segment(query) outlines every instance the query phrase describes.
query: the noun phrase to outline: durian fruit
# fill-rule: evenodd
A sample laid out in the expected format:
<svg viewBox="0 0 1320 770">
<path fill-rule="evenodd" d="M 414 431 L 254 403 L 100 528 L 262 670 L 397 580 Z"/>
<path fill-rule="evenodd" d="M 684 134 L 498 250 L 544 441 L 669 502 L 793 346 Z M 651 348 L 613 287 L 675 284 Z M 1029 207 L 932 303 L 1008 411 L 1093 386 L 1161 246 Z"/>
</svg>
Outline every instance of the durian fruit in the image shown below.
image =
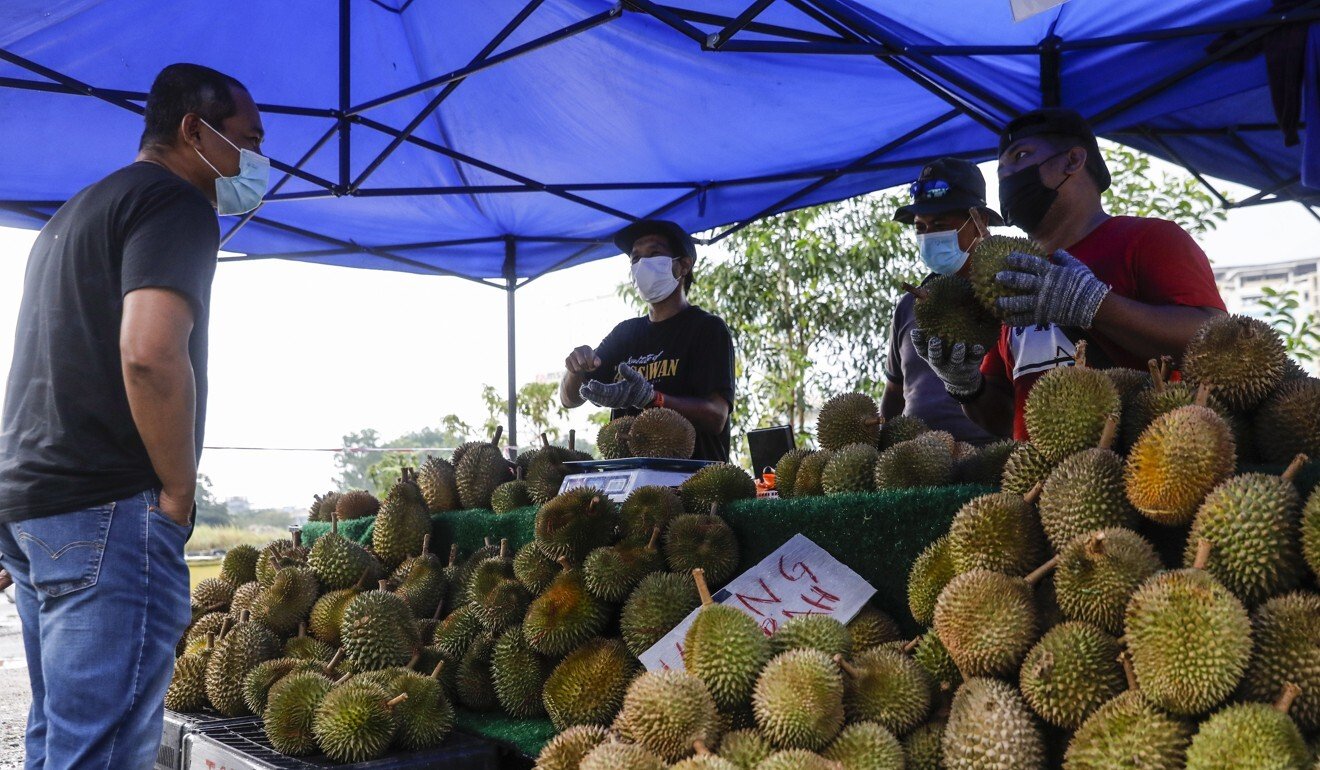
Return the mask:
<svg viewBox="0 0 1320 770">
<path fill-rule="evenodd" d="M 610 616 L 609 606 L 594 596 L 587 588 L 582 570 L 574 567 L 566 558 L 561 560 L 562 570 L 543 593 L 532 601 L 526 612 L 523 624 L 523 631 L 529 647 L 540 654 L 555 657 L 564 655 L 602 631 Z"/>
<path fill-rule="evenodd" d="M 563 447 L 550 444 L 547 435 L 541 434 L 542 447 L 529 456 L 525 476 L 528 493 L 533 503 L 543 504 L 558 495 L 564 478 L 569 472 L 569 467 L 563 463 L 584 458 L 572 448 L 573 438 L 570 438 L 570 447 Z"/>
<path fill-rule="evenodd" d="M 839 395 L 832 398 L 823 405 L 818 415 L 816 432 L 818 445 L 825 451 L 835 451 L 851 444 L 861 443 L 873 445 L 878 444 L 883 421 L 873 398 L 865 394 L 853 392 Z"/>
<path fill-rule="evenodd" d="M 1309 592 L 1295 592 L 1273 598 L 1258 607 L 1253 615 L 1253 637 L 1255 646 L 1250 665 L 1238 693 L 1247 700 L 1269 702 L 1290 682 L 1300 687 L 1300 696 L 1293 702 L 1290 714 L 1303 731 L 1314 732 L 1320 729 L 1320 595 Z"/>
<path fill-rule="evenodd" d="M 1149 372 L 1138 369 L 1122 367 L 1101 369 L 1111 379 L 1123 402 L 1123 412 L 1125 417 L 1135 396 L 1152 386 L 1154 379 Z M 1157 363 L 1152 359 L 1152 365 Z"/>
<path fill-rule="evenodd" d="M 900 651 L 884 648 L 875 648 L 856 655 L 850 663 L 841 655 L 835 655 L 834 660 L 845 673 L 845 706 L 848 719 L 855 722 L 869 721 L 881 725 L 898 737 L 906 734 L 929 717 L 936 689 L 935 682 L 925 669 Z"/>
<path fill-rule="evenodd" d="M 565 730 L 574 725 L 585 724 L 609 725 L 622 705 L 627 689 L 637 670 L 636 661 L 619 640 L 599 638 L 587 642 L 572 652 L 557 665 L 546 682 L 543 695 L 543 704 L 556 730 Z"/>
<path fill-rule="evenodd" d="M 414 672 L 406 672 L 394 677 L 388 691 L 408 697 L 394 707 L 393 714 L 399 726 L 393 745 L 402 751 L 416 751 L 432 748 L 441 744 L 452 730 L 454 722 L 454 710 L 445 693 L 440 680 L 441 669 L 435 668 L 429 676 Z"/>
<path fill-rule="evenodd" d="M 1207 713 L 1231 694 L 1248 666 L 1252 644 L 1250 620 L 1240 601 L 1203 569 L 1212 544 L 1202 539 L 1193 568 L 1160 573 L 1146 581 L 1130 599 L 1125 615 L 1125 639 L 1140 688 L 1156 705 L 1175 714 L 1194 715 Z"/>
<path fill-rule="evenodd" d="M 443 512 L 456 510 L 460 507 L 455 468 L 451 463 L 443 459 L 428 456 L 427 460 L 420 467 L 417 474 L 417 482 L 428 510 L 432 512 Z"/>
<path fill-rule="evenodd" d="M 204 639 L 205 646 L 199 651 L 182 655 L 175 660 L 173 674 L 164 697 L 164 707 L 173 711 L 185 713 L 203 711 L 208 705 L 206 690 L 206 674 L 208 662 L 214 647 L 215 633 L 210 631 Z"/>
<path fill-rule="evenodd" d="M 700 605 L 700 599 L 694 582 L 685 575 L 677 573 L 654 573 L 645 577 L 632 592 L 622 610 L 620 621 L 620 633 L 629 651 L 635 656 L 640 655 L 651 647 L 676 626 L 694 609 Z"/>
<path fill-rule="evenodd" d="M 670 766 L 669 770 L 740 770 L 740 766 L 729 761 L 720 756 L 710 753 L 702 743 L 698 742 L 695 747 L 697 753 L 693 756 L 678 762 Z"/>
<path fill-rule="evenodd" d="M 531 596 L 515 576 L 507 539 L 502 539 L 499 553 L 480 562 L 470 576 L 468 593 L 474 614 L 485 629 L 493 634 L 497 634 L 504 629 L 519 622 L 527 612 Z"/>
<path fill-rule="evenodd" d="M 1027 703 L 1037 715 L 1054 726 L 1070 730 L 1076 730 L 1089 715 L 1126 688 L 1126 680 L 1118 659 L 1120 648 L 1117 640 L 1095 626 L 1075 621 L 1057 625 L 1045 634 L 1027 656 L 1021 668 L 1020 689 Z"/>
<path fill-rule="evenodd" d="M 674 410 L 662 407 L 644 410 L 634 418 L 628 433 L 628 446 L 634 456 L 685 459 L 691 458 L 695 448 L 696 430 L 688 419 Z"/>
<path fill-rule="evenodd" d="M 1153 358 L 1149 363 L 1151 385 L 1125 401 L 1122 423 L 1123 444 L 1132 446 L 1154 419 L 1174 409 L 1195 404 L 1199 389 L 1184 381 L 1165 382 L 1172 366 L 1172 359 L 1165 357 L 1160 365 Z M 1245 423 L 1213 394 L 1207 396 L 1205 405 L 1221 416 L 1229 426 L 1240 449 L 1244 448 L 1241 439 L 1245 434 Z"/>
<path fill-rule="evenodd" d="M 903 748 L 906 762 L 904 770 L 944 770 L 941 745 L 945 722 L 939 718 L 919 726 L 903 739 Z"/>
<path fill-rule="evenodd" d="M 785 453 L 775 465 L 775 488 L 780 498 L 787 499 L 793 497 L 794 490 L 798 469 L 804 458 L 812 454 L 812 450 L 802 449 L 792 449 Z"/>
<path fill-rule="evenodd" d="M 578 770 L 583 758 L 598 746 L 609 739 L 608 729 L 599 725 L 577 725 L 559 733 L 541 749 L 536 761 L 535 770 Z"/>
<path fill-rule="evenodd" d="M 826 759 L 839 763 L 846 770 L 903 770 L 906 766 L 903 747 L 893 733 L 881 725 L 873 722 L 857 722 L 844 728 L 822 755 Z"/>
<path fill-rule="evenodd" d="M 930 429 L 921 418 L 908 415 L 898 415 L 885 421 L 881 428 L 881 433 L 878 448 L 883 451 L 899 443 L 913 439 Z"/>
<path fill-rule="evenodd" d="M 637 546 L 647 544 L 658 526 L 663 532 L 674 518 L 685 513 L 682 498 L 670 487 L 654 485 L 635 488 L 619 508 L 620 544 Z"/>
<path fill-rule="evenodd" d="M 722 518 L 712 513 L 708 515 L 686 514 L 675 518 L 666 531 L 664 539 L 664 552 L 666 561 L 671 571 L 681 573 L 688 573 L 695 569 L 702 569 L 706 580 L 713 585 L 722 585 L 736 574 L 739 557 L 738 542 L 732 530 Z"/>
<path fill-rule="evenodd" d="M 756 770 L 845 770 L 840 763 L 828 760 L 816 753 L 802 749 L 790 749 L 775 752 L 756 766 Z"/>
<path fill-rule="evenodd" d="M 1195 558 L 1198 542 L 1203 538 L 1215 544 L 1205 569 L 1248 606 L 1254 606 L 1269 597 L 1296 587 L 1306 570 L 1299 547 L 1299 524 L 1301 501 L 1292 480 L 1307 458 L 1299 455 L 1281 477 L 1250 472 L 1229 478 L 1211 491 L 1198 510 L 1191 529 L 1185 559 L 1189 563 Z"/>
<path fill-rule="evenodd" d="M 372 549 L 386 569 L 394 570 L 408 557 L 420 553 L 423 539 L 431 530 L 431 524 L 425 501 L 410 469 L 405 468 L 401 478 L 391 489 L 382 503 L 373 526 Z"/>
<path fill-rule="evenodd" d="M 1039 620 L 1032 588 L 1054 565 L 1048 562 L 1025 579 L 977 568 L 952 579 L 938 597 L 934 617 L 934 629 L 964 677 L 1010 676 L 1016 673 L 1029 649 L 1037 641 Z"/>
<path fill-rule="evenodd" d="M 723 507 L 734 500 L 756 498 L 756 487 L 750 476 L 740 467 L 727 463 L 715 463 L 704 467 L 682 482 L 678 490 L 686 511 L 690 513 L 703 513 L 715 506 Z"/>
<path fill-rule="evenodd" d="M 432 644 L 452 659 L 461 659 L 468 646 L 483 632 L 483 627 L 470 605 L 464 605 L 445 617 L 436 628 Z"/>
<path fill-rule="evenodd" d="M 468 710 L 481 712 L 498 710 L 499 706 L 493 675 L 493 654 L 496 641 L 491 633 L 481 633 L 473 639 L 464 652 L 457 667 L 455 684 L 458 701 Z"/>
<path fill-rule="evenodd" d="M 877 448 L 871 444 L 852 444 L 837 450 L 827 464 L 822 475 L 822 488 L 827 495 L 874 491 L 875 487 L 875 465 L 879 456 Z"/>
<path fill-rule="evenodd" d="M 262 585 L 256 580 L 241 584 L 235 591 L 229 606 L 229 613 L 230 617 L 236 617 L 246 610 L 250 610 L 253 602 L 262 589 Z"/>
<path fill-rule="evenodd" d="M 207 662 L 205 682 L 206 697 L 212 707 L 223 716 L 230 717 L 246 716 L 251 713 L 243 699 L 243 683 L 248 673 L 259 664 L 276 656 L 281 646 L 279 638 L 270 630 L 261 624 L 251 621 L 247 613 L 218 641 Z"/>
<path fill-rule="evenodd" d="M 700 679 L 686 672 L 670 670 L 644 673 L 631 682 L 624 699 L 619 718 L 629 726 L 629 738 L 668 762 L 675 762 L 692 754 L 696 743 L 713 745 L 719 736 L 716 706 L 706 686 Z"/>
<path fill-rule="evenodd" d="M 925 487 L 947 485 L 952 479 L 954 460 L 951 443 L 946 441 L 947 433 L 936 431 L 927 431 L 910 440 L 893 445 L 881 452 L 875 463 L 875 488 L 879 490 Z"/>
<path fill-rule="evenodd" d="M 362 671 L 407 665 L 412 658 L 420 652 L 420 636 L 411 611 L 403 599 L 389 592 L 385 581 L 380 581 L 378 588 L 354 596 L 344 608 L 340 629 L 341 642 L 347 658 L 357 670 Z"/>
<path fill-rule="evenodd" d="M 785 749 L 797 748 L 818 751 L 828 746 L 838 734 L 844 723 L 844 687 L 839 668 L 828 656 L 818 650 L 800 649 L 783 653 L 771 659 L 758 678 L 753 692 L 752 703 L 758 729 L 777 747 Z"/>
<path fill-rule="evenodd" d="M 791 618 L 776 628 L 770 638 L 772 654 L 777 654 L 795 649 L 816 649 L 832 657 L 837 654 L 848 656 L 852 654 L 853 648 L 851 634 L 843 623 L 828 615 L 810 614 Z"/>
<path fill-rule="evenodd" d="M 1040 449 L 1029 443 L 1018 443 L 1005 463 L 1001 483 L 1003 491 L 1024 496 L 1038 484 L 1042 484 L 1050 474 L 1055 466 Z"/>
<path fill-rule="evenodd" d="M 745 728 L 726 733 L 722 738 L 719 745 L 719 756 L 734 764 L 740 770 L 754 770 L 757 765 L 773 753 L 774 748 L 760 733 L 753 729 Z"/>
<path fill-rule="evenodd" d="M 291 658 L 307 661 L 330 661 L 336 652 L 335 648 L 307 634 L 307 624 L 300 624 L 297 635 L 286 640 L 282 653 L 282 657 Z"/>
<path fill-rule="evenodd" d="M 628 439 L 632 424 L 634 420 L 633 416 L 624 415 L 612 420 L 602 427 L 596 436 L 596 446 L 604 459 L 619 459 L 633 456 Z"/>
<path fill-rule="evenodd" d="M 244 701 L 250 713 L 260 715 L 265 711 L 269 691 L 274 684 L 287 675 L 296 671 L 316 671 L 322 668 L 317 664 L 290 658 L 273 658 L 257 665 L 248 672 L 243 681 L 243 693 Z"/>
<path fill-rule="evenodd" d="M 1075 538 L 1060 551 L 1059 562 L 1053 577 L 1056 599 L 1065 618 L 1091 623 L 1110 635 L 1122 635 L 1124 614 L 1129 600 L 1138 587 L 1163 567 L 1153 547 L 1141 536 L 1129 530 L 1113 528 Z"/>
<path fill-rule="evenodd" d="M 1263 461 L 1278 464 L 1287 463 L 1297 454 L 1320 456 L 1320 380 L 1308 377 L 1284 382 L 1257 408 L 1253 418 L 1256 452 Z"/>
<path fill-rule="evenodd" d="M 535 652 L 527 643 L 521 625 L 515 625 L 505 630 L 499 637 L 492 652 L 491 661 L 491 677 L 496 697 L 502 709 L 513 717 L 523 719 L 543 716 L 542 696 L 545 682 L 552 670 L 552 665 L 549 659 Z"/>
<path fill-rule="evenodd" d="M 1099 370 L 1087 368 L 1085 364 L 1086 342 L 1077 342 L 1076 365 L 1054 368 L 1038 379 L 1032 387 L 1025 406 L 1025 423 L 1032 442 L 1050 459 L 1057 461 L 1070 455 L 1098 445 L 1109 419 L 1118 417 L 1121 407 L 1120 398 L 1110 378 Z"/>
<path fill-rule="evenodd" d="M 217 577 L 202 580 L 193 588 L 191 602 L 195 612 L 199 616 L 207 613 L 229 609 L 235 590 L 235 585 L 225 580 Z"/>
<path fill-rule="evenodd" d="M 652 538 L 646 545 L 640 546 L 619 545 L 595 549 L 588 555 L 583 567 L 586 588 L 594 596 L 602 601 L 614 604 L 622 604 L 645 575 L 665 570 L 665 562 L 657 547 L 661 530 L 658 526 L 653 529 Z"/>
<path fill-rule="evenodd" d="M 342 521 L 375 516 L 380 506 L 379 500 L 372 494 L 364 490 L 351 490 L 340 495 L 334 511 L 337 518 Z"/>
<path fill-rule="evenodd" d="M 951 345 L 958 342 L 990 348 L 998 341 L 1001 327 L 1000 320 L 979 301 L 969 280 L 956 275 L 939 275 L 927 280 L 918 288 L 905 283 L 902 288 L 915 297 L 914 314 L 915 326 L 933 337 L 939 337 Z"/>
<path fill-rule="evenodd" d="M 1044 743 L 1040 727 L 1017 690 L 999 679 L 973 678 L 966 682 L 956 691 L 942 738 L 944 764 L 951 770 L 978 770 L 994 768 L 1004 770 L 1032 770 L 1045 767 Z"/>
<path fill-rule="evenodd" d="M 357 583 L 350 588 L 327 592 L 318 598 L 309 613 L 308 628 L 315 638 L 332 647 L 337 647 L 341 644 L 340 631 L 344 610 L 352 599 L 369 585 L 373 578 L 373 571 L 364 570 Z"/>
<path fill-rule="evenodd" d="M 992 235 L 980 240 L 971 251 L 971 268 L 969 277 L 976 296 L 986 310 L 1002 320 L 1004 316 L 997 306 L 997 300 L 1002 297 L 1014 296 L 1021 293 L 1007 287 L 998 281 L 996 275 L 1006 269 L 1006 258 L 1012 253 L 1021 253 L 1047 259 L 1044 252 L 1033 242 L 1027 239 L 996 235 Z"/>
<path fill-rule="evenodd" d="M 913 659 L 938 683 L 955 687 L 961 684 L 964 678 L 937 633 L 933 629 L 928 631 L 918 638 L 916 646 L 913 650 Z"/>
<path fill-rule="evenodd" d="M 1125 471 L 1125 485 L 1129 501 L 1146 517 L 1164 525 L 1179 526 L 1189 524 L 1205 496 L 1233 472 L 1236 462 L 1235 446 L 1227 425 L 1219 416 L 1206 407 L 1194 405 L 1177 409 L 1156 418 L 1130 450 Z"/>
<path fill-rule="evenodd" d="M 277 572 L 286 567 L 305 566 L 308 552 L 301 544 L 301 531 L 292 531 L 288 540 L 280 539 L 269 542 L 260 551 L 254 570 L 256 581 L 262 589 L 272 583 Z"/>
<path fill-rule="evenodd" d="M 322 590 L 327 592 L 351 587 L 359 581 L 365 571 L 371 573 L 367 580 L 371 583 L 380 578 L 381 565 L 363 546 L 338 534 L 338 518 L 332 514 L 330 521 L 331 530 L 317 539 L 308 553 L 308 566 L 316 576 Z"/>
<path fill-rule="evenodd" d="M 545 556 L 535 542 L 531 541 L 520 548 L 515 555 L 513 563 L 514 577 L 533 595 L 540 594 L 547 588 L 561 569 L 559 563 Z"/>
<path fill-rule="evenodd" d="M 969 500 L 955 515 L 948 534 L 948 557 L 955 573 L 960 574 L 975 569 L 985 569 L 1015 576 L 1025 575 L 1041 563 L 1045 549 L 1045 541 L 1033 503 L 1039 492 L 1034 490 L 1025 497 L 1007 492 L 994 493 Z"/>
<path fill-rule="evenodd" d="M 1309 496 L 1302 513 L 1301 539 L 1304 558 L 1314 575 L 1320 575 L 1320 487 Z"/>
<path fill-rule="evenodd" d="M 502 426 L 495 433 L 489 442 L 472 445 L 455 464 L 455 472 L 460 504 L 465 509 L 486 509 L 490 507 L 491 496 L 495 488 L 513 478 L 511 466 L 505 458 L 498 445 L 503 432 Z"/>
<path fill-rule="evenodd" d="M 666 770 L 666 762 L 639 745 L 608 741 L 598 746 L 585 756 L 580 766 L 580 770 Z"/>
<path fill-rule="evenodd" d="M 291 756 L 301 756 L 315 753 L 317 748 L 313 728 L 316 711 L 333 687 L 331 681 L 321 673 L 310 671 L 292 673 L 276 682 L 270 689 L 266 707 L 262 715 L 264 731 L 273 748 L 283 754 Z"/>
<path fill-rule="evenodd" d="M 279 570 L 271 584 L 260 592 L 252 602 L 251 611 L 252 620 L 262 624 L 281 637 L 287 637 L 296 633 L 300 624 L 306 621 L 319 593 L 318 582 L 313 572 L 305 567 L 287 567 Z"/>
<path fill-rule="evenodd" d="M 1234 409 L 1251 410 L 1273 391 L 1283 379 L 1287 361 L 1286 351 L 1280 335 L 1263 321 L 1237 315 L 1217 317 L 1203 324 L 1191 337 L 1182 358 L 1182 374 L 1191 384 L 1214 383 L 1216 395 Z"/>
<path fill-rule="evenodd" d="M 491 503 L 491 510 L 497 514 L 504 514 L 533 504 L 528 488 L 527 483 L 521 480 L 513 480 L 500 485 L 492 492 Z"/>
<path fill-rule="evenodd" d="M 1093 713 L 1075 733 L 1067 749 L 1064 766 L 1068 770 L 1112 770 L 1116 768 L 1129 768 L 1145 770 L 1183 770 L 1186 751 L 1192 735 L 1192 726 L 1186 720 L 1170 715 L 1157 707 L 1139 690 L 1131 689 L 1110 700 Z"/>
<path fill-rule="evenodd" d="M 592 549 L 612 544 L 616 519 L 613 503 L 592 489 L 578 488 L 559 495 L 540 507 L 534 521 L 535 539 L 543 554 L 552 559 L 567 558 L 579 564 Z"/>
<path fill-rule="evenodd" d="M 469 598 L 467 594 L 472 569 L 475 565 L 459 559 L 458 544 L 452 543 L 450 549 L 449 560 L 444 569 L 444 576 L 446 584 L 446 591 L 443 603 L 447 608 L 457 608 L 467 604 Z M 498 554 L 498 546 L 493 551 Z M 491 542 L 489 536 L 485 542 Z"/>
<path fill-rule="evenodd" d="M 687 630 L 682 655 L 686 670 L 698 677 L 706 684 L 721 712 L 736 712 L 745 708 L 750 701 L 761 670 L 771 658 L 771 645 L 759 625 L 752 617 L 732 607 L 714 604 L 702 570 L 694 569 L 692 573 L 701 601 L 702 609 Z"/>
<path fill-rule="evenodd" d="M 243 584 L 256 580 L 255 566 L 261 554 L 253 545 L 241 544 L 233 547 L 226 552 L 221 564 L 220 578 L 235 588 Z"/>
<path fill-rule="evenodd" d="M 397 586 L 395 593 L 405 600 L 416 618 L 428 618 L 435 614 L 443 600 L 447 588 L 444 573 L 444 566 L 440 559 L 430 552 L 430 542 L 431 536 L 429 532 L 423 537 L 421 553 L 406 560 L 393 574 L 392 580 Z"/>
<path fill-rule="evenodd" d="M 956 573 L 950 556 L 948 535 L 944 535 L 928 545 L 915 560 L 909 572 L 908 581 L 908 598 L 909 608 L 914 620 L 924 626 L 929 626 L 933 621 L 934 609 L 939 594 Z"/>
<path fill-rule="evenodd" d="M 397 723 L 392 710 L 407 697 L 393 698 L 381 687 L 365 682 L 348 682 L 333 689 L 324 697 L 313 718 L 313 733 L 319 748 L 332 760 L 339 763 L 362 762 L 379 757 L 387 751 L 396 733 Z"/>
<path fill-rule="evenodd" d="M 1135 527 L 1139 516 L 1127 499 L 1124 487 L 1124 463 L 1122 458 L 1111 450 L 1117 431 L 1117 419 L 1110 419 L 1098 447 L 1081 451 L 1063 459 L 1045 481 L 1040 496 L 1038 508 L 1041 526 L 1053 550 L 1058 551 L 1077 536 L 1112 527 Z"/>
<path fill-rule="evenodd" d="M 996 486 L 1000 484 L 1008 460 L 1019 444 L 1014 440 L 1002 440 L 979 448 L 973 454 L 960 456 L 954 463 L 953 482 L 961 484 L 974 484 L 990 486 Z"/>
<path fill-rule="evenodd" d="M 186 631 L 182 647 L 200 649 L 204 647 L 208 635 L 213 635 L 217 639 L 221 636 L 227 621 L 232 625 L 232 619 L 229 613 L 217 611 L 203 615 L 195 620 Z"/>
<path fill-rule="evenodd" d="M 802 458 L 798 465 L 794 480 L 794 487 L 792 497 L 798 497 L 819 496 L 824 494 L 823 483 L 823 472 L 834 453 L 827 450 L 818 450 Z"/>
<path fill-rule="evenodd" d="M 892 617 L 868 604 L 863 606 L 846 626 L 852 642 L 852 650 L 859 652 L 883 644 L 899 640 L 901 636 L 900 629 Z"/>
<path fill-rule="evenodd" d="M 1311 752 L 1297 726 L 1288 715 L 1292 702 L 1301 691 L 1296 685 L 1286 685 L 1274 706 L 1252 703 L 1232 705 L 1218 712 L 1201 724 L 1187 751 L 1187 770 L 1232 770 L 1245 767 L 1264 770 L 1306 770 L 1312 761 Z"/>
</svg>

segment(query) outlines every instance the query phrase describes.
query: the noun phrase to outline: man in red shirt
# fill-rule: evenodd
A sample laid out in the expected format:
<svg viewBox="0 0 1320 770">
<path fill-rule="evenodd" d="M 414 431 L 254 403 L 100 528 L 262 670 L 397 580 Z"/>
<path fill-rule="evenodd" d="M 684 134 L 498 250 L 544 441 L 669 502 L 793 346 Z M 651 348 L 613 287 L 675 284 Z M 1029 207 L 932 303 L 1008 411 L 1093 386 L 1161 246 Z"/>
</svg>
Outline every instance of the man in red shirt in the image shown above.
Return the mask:
<svg viewBox="0 0 1320 770">
<path fill-rule="evenodd" d="M 1191 335 L 1207 320 L 1226 311 L 1206 255 L 1178 224 L 1160 219 L 1109 215 L 1103 210 L 1101 195 L 1111 180 L 1090 125 L 1075 111 L 1055 108 L 1031 111 L 1010 122 L 1000 137 L 999 169 L 1001 208 L 1007 223 L 1021 228 L 1051 257 L 1044 259 L 1024 254 L 1009 255 L 1007 269 L 997 276 L 999 282 L 1021 294 L 999 299 L 1000 310 L 1007 315 L 998 345 L 989 351 L 955 344 L 946 353 L 939 339 L 924 340 L 927 359 L 971 419 L 995 434 L 1027 440 L 1023 408 L 1033 383 L 1049 369 L 1072 363 L 1077 341 L 1088 341 L 1088 362 L 1091 366 L 1144 368 L 1146 361 L 1166 354 L 1179 359 Z"/>
</svg>

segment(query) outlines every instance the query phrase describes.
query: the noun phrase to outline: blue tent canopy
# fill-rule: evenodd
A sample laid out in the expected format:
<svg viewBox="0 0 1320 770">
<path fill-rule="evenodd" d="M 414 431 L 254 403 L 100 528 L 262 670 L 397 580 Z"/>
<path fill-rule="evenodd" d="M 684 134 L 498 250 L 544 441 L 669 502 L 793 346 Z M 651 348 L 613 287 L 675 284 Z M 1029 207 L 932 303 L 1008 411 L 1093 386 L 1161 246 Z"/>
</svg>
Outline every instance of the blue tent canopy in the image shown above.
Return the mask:
<svg viewBox="0 0 1320 770">
<path fill-rule="evenodd" d="M 544 273 L 617 253 L 608 236 L 633 218 L 665 216 L 697 232 L 721 227 L 714 240 L 763 215 L 888 187 L 912 179 L 926 160 L 948 154 L 983 160 L 995 156 L 996 130 L 1015 114 L 1042 105 L 1067 104 L 1093 119 L 1100 133 L 1202 173 L 1261 189 L 1248 203 L 1298 201 L 1312 211 L 1320 192 L 1299 185 L 1300 147 L 1285 147 L 1271 103 L 1264 58 L 1256 49 L 1282 26 L 1320 20 L 1320 0 L 1302 0 L 1280 14 L 1265 0 L 1074 0 L 1015 24 L 1006 0 L 558 0 L 179 0 L 163 3 L 122 0 L 8 0 L 0 6 L 0 224 L 36 228 L 67 197 L 130 159 L 140 133 L 143 93 L 161 67 L 178 60 L 207 64 L 243 80 L 265 111 L 266 147 L 276 166 L 267 200 L 256 214 L 224 221 L 224 247 L 242 259 L 282 258 L 353 267 L 457 276 L 499 286 L 509 292 Z"/>
</svg>

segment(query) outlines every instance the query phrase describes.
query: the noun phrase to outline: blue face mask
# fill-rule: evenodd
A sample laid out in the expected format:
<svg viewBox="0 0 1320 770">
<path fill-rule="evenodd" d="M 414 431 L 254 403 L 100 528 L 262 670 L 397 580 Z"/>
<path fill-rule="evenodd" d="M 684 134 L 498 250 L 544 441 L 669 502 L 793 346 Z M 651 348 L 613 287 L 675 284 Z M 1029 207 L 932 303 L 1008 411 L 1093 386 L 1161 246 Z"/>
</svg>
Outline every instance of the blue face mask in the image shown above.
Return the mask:
<svg viewBox="0 0 1320 770">
<path fill-rule="evenodd" d="M 926 233 L 918 233 L 916 236 L 921 258 L 929 270 L 940 275 L 951 275 L 957 273 L 967 261 L 968 254 L 959 245 L 960 226 L 957 230 Z"/>
<path fill-rule="evenodd" d="M 217 175 L 216 183 L 217 213 L 221 215 L 235 215 L 244 214 L 258 207 L 267 189 L 269 172 L 269 159 L 253 151 L 239 148 L 203 119 L 200 121 L 239 152 L 239 172 L 236 176 L 226 177 L 195 148 L 198 154 Z"/>
</svg>

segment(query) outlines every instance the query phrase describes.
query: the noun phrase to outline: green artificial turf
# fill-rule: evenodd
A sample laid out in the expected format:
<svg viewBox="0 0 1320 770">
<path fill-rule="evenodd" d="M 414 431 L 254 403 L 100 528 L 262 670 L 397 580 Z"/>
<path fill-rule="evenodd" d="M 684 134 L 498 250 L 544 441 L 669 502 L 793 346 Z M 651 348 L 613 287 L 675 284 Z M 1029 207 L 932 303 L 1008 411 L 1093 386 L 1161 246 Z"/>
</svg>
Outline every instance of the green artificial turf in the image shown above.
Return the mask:
<svg viewBox="0 0 1320 770">
<path fill-rule="evenodd" d="M 556 732 L 549 719 L 516 719 L 499 712 L 475 712 L 459 709 L 456 713 L 456 726 L 461 730 L 479 735 L 508 747 L 530 758 L 535 758 L 540 752 L 543 746 L 553 738 Z"/>
</svg>

